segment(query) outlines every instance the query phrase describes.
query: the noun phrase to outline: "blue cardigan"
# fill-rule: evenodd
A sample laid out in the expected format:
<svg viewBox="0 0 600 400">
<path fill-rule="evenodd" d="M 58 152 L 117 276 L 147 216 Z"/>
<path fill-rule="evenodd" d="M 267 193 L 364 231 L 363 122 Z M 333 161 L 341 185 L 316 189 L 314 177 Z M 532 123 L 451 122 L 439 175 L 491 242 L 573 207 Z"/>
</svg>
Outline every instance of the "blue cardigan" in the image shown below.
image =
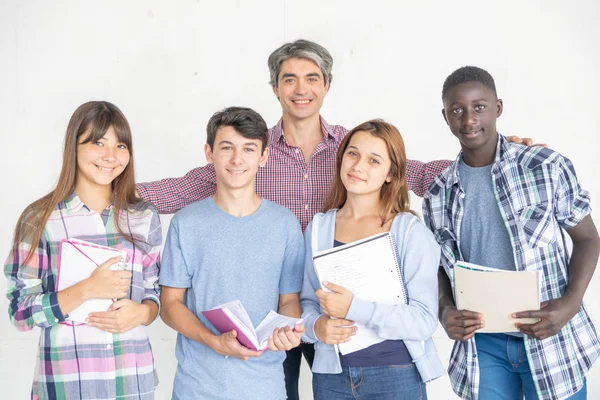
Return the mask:
<svg viewBox="0 0 600 400">
<path fill-rule="evenodd" d="M 440 249 L 431 232 L 413 214 L 401 213 L 394 218 L 390 231 L 395 241 L 410 304 L 382 304 L 368 302 L 354 296 L 346 318 L 366 325 L 382 338 L 392 340 L 403 340 L 424 382 L 430 381 L 446 374 L 438 356 L 431 336 L 437 327 L 438 315 L 438 288 L 437 275 L 440 259 Z M 316 373 L 340 373 L 342 370 L 338 354 L 333 346 L 319 341 L 314 330 L 315 321 L 323 314 L 314 292 L 321 287 L 312 262 L 312 254 L 333 247 L 337 209 L 333 209 L 324 214 L 319 212 L 305 230 L 305 242 L 306 250 L 304 280 L 301 295 L 301 300 L 306 329 L 303 339 L 308 342 L 315 343 L 315 355 L 312 371 Z M 317 240 L 313 243 L 314 223 L 318 229 Z"/>
</svg>

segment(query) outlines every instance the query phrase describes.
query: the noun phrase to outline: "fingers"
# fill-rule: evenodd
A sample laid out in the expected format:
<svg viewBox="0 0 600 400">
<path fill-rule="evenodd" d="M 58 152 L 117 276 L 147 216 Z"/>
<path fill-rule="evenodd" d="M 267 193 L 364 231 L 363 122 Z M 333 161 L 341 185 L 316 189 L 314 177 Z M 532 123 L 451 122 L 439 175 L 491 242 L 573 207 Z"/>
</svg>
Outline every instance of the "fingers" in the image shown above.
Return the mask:
<svg viewBox="0 0 600 400">
<path fill-rule="evenodd" d="M 514 313 L 512 314 L 512 318 L 518 319 L 521 318 L 546 318 L 549 316 L 549 312 L 544 310 L 529 310 L 531 311 L 526 311 Z"/>
<path fill-rule="evenodd" d="M 121 257 L 119 256 L 115 257 L 113 257 L 109 259 L 100 265 L 98 268 L 105 270 L 107 270 L 113 265 L 121 261 Z"/>
<path fill-rule="evenodd" d="M 339 293 L 343 294 L 348 292 L 348 290 L 343 287 L 327 281 L 324 281 L 323 284 L 325 287 L 333 292 Z"/>
<path fill-rule="evenodd" d="M 484 327 L 485 323 L 483 319 L 483 315 L 480 313 L 474 312 L 467 310 L 455 310 L 449 310 L 443 314 L 444 319 L 442 322 L 447 334 L 451 339 L 460 341 L 467 340 L 473 337 L 476 331 Z"/>
<path fill-rule="evenodd" d="M 282 328 L 275 328 L 271 337 L 270 338 L 274 346 L 274 350 L 284 351 L 289 350 L 299 345 L 300 341 L 299 336 L 295 333 L 288 327 Z"/>
<path fill-rule="evenodd" d="M 454 318 L 463 320 L 465 319 L 470 320 L 468 319 L 482 320 L 483 318 L 483 314 L 476 312 L 475 312 L 468 310 L 459 310 L 455 309 L 453 310 L 449 310 L 446 314 L 449 319 Z"/>
</svg>

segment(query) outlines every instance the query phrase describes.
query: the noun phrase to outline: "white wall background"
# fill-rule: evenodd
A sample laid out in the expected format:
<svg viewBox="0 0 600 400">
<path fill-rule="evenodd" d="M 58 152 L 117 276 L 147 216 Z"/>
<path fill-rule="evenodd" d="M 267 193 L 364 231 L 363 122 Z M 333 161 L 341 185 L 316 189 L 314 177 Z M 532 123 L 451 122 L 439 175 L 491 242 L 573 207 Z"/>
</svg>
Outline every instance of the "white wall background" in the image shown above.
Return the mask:
<svg viewBox="0 0 600 400">
<path fill-rule="evenodd" d="M 583 185 L 592 192 L 594 210 L 600 205 L 599 159 L 600 107 L 600 2 L 593 0 L 566 2 L 557 0 L 543 1 L 465 2 L 268 0 L 264 1 L 106 1 L 100 2 L 0 0 L 0 129 L 2 144 L 0 209 L 5 210 L 0 235 L 0 254 L 8 254 L 14 224 L 24 206 L 51 190 L 59 173 L 63 133 L 73 110 L 84 101 L 104 99 L 115 103 L 124 111 L 134 130 L 138 182 L 183 174 L 191 168 L 206 163 L 202 151 L 206 121 L 214 111 L 229 105 L 247 105 L 262 113 L 269 125 L 275 124 L 282 112 L 268 84 L 267 58 L 270 52 L 286 41 L 304 37 L 328 47 L 334 58 L 334 79 L 322 113 L 329 122 L 351 127 L 372 117 L 382 117 L 397 125 L 405 139 L 409 158 L 424 160 L 454 158 L 459 148 L 440 115 L 442 82 L 456 68 L 470 63 L 490 70 L 506 107 L 498 126 L 501 132 L 533 137 L 573 159 Z M 0 384 L 3 399 L 25 399 L 29 394 L 39 331 L 21 333 L 8 324 L 6 297 L 0 297 Z M 175 367 L 173 332 L 158 320 L 150 329 L 161 381 L 156 399 L 169 399 Z M 600 276 L 597 272 L 585 297 L 596 324 L 600 326 Z M 454 399 L 446 377 L 429 386 L 430 399 Z M 600 366 L 593 368 L 588 377 L 590 399 L 600 398 Z M 442 358 L 447 361 L 451 343 L 440 328 L 435 336 Z M 302 382 L 303 399 L 311 398 L 309 371 L 305 371 Z M 0 278 L 0 292 L 5 292 L 7 282 Z M 413 208 L 420 211 L 420 201 L 415 199 Z M 170 218 L 163 218 L 165 230 Z"/>
</svg>

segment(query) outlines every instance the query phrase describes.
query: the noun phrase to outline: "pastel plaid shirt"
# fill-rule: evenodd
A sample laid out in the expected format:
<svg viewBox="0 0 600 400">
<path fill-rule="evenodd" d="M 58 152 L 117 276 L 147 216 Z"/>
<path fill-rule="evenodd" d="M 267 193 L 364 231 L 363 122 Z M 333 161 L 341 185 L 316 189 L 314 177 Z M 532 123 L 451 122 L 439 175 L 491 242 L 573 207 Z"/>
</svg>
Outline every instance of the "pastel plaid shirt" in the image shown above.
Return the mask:
<svg viewBox="0 0 600 400">
<path fill-rule="evenodd" d="M 77 238 L 97 244 L 125 250 L 127 254 L 127 265 L 132 274 L 132 282 L 128 297 L 138 303 L 146 299 L 154 300 L 159 305 L 159 288 L 158 283 L 159 257 L 162 235 L 158 213 L 151 207 L 142 211 L 123 213 L 121 217 L 121 225 L 125 232 L 131 232 L 136 240 L 135 247 L 121 236 L 116 229 L 112 204 L 101 214 L 89 210 L 74 193 L 68 200 L 59 204 L 50 216 L 38 245 L 33 247 L 33 256 L 27 264 L 22 264 L 30 252 L 30 245 L 22 242 L 17 251 L 9 254 L 3 269 L 8 280 L 9 317 L 18 330 L 26 331 L 36 327 L 42 328 L 32 390 L 32 399 L 153 399 L 158 380 L 154 368 L 154 360 L 145 326 L 139 326 L 125 333 L 113 334 L 85 325 L 73 326 L 62 323 L 65 319 L 57 302 L 56 279 L 60 240 L 67 238 Z"/>
<path fill-rule="evenodd" d="M 289 145 L 284 136 L 281 121 L 269 130 L 269 159 L 265 167 L 258 170 L 256 188 L 258 196 L 275 202 L 288 208 L 296 215 L 304 230 L 314 215 L 321 210 L 335 173 L 336 154 L 340 143 L 348 132 L 344 127 L 337 125 L 330 125 L 321 117 L 321 126 L 325 138 L 316 146 L 308 165 L 300 148 Z M 189 204 L 213 195 L 216 190 L 216 178 L 213 164 L 208 164 L 202 167 L 196 168 L 179 178 L 169 178 L 153 182 L 137 184 L 137 190 L 141 197 L 155 205 L 161 213 L 173 213 Z M 451 161 L 443 160 L 424 163 L 408 159 L 407 166 L 407 175 L 409 187 L 415 194 L 422 196 L 437 175 L 449 165 Z"/>
<path fill-rule="evenodd" d="M 502 216 L 508 229 L 513 249 L 514 260 L 518 270 L 542 270 L 541 301 L 559 298 L 567 287 L 569 256 L 562 229 L 572 228 L 591 212 L 588 192 L 580 187 L 572 163 L 566 158 L 551 150 L 540 147 L 526 147 L 509 143 L 500 135 L 491 177 Z M 525 347 L 539 399 L 562 399 L 574 394 L 583 387 L 585 374 L 600 354 L 600 341 L 583 303 L 580 310 L 563 328 L 558 334 L 544 340 L 538 340 L 525 336 Z M 464 194 L 457 169 L 462 152 L 455 162 L 436 179 L 424 198 L 423 209 L 425 221 L 442 247 L 442 264 L 453 286 L 454 274 L 453 266 L 456 260 L 463 260 L 460 248 L 460 234 L 463 215 Z M 477 400 L 478 394 L 479 374 L 475 339 L 455 342 L 448 370 L 454 390 L 461 398 Z"/>
</svg>

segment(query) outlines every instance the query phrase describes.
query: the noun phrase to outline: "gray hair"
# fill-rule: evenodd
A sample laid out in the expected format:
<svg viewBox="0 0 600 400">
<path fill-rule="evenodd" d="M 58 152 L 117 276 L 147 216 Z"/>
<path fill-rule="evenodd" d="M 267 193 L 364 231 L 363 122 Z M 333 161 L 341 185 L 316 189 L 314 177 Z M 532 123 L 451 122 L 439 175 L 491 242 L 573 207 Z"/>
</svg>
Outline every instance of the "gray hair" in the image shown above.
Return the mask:
<svg viewBox="0 0 600 400">
<path fill-rule="evenodd" d="M 311 41 L 301 39 L 283 45 L 274 51 L 268 58 L 268 64 L 270 72 L 270 82 L 271 86 L 277 87 L 278 83 L 278 77 L 281 71 L 281 66 L 283 62 L 290 58 L 301 58 L 313 61 L 319 68 L 323 75 L 325 85 L 332 82 L 332 71 L 333 59 L 331 55 L 323 46 Z"/>
</svg>

